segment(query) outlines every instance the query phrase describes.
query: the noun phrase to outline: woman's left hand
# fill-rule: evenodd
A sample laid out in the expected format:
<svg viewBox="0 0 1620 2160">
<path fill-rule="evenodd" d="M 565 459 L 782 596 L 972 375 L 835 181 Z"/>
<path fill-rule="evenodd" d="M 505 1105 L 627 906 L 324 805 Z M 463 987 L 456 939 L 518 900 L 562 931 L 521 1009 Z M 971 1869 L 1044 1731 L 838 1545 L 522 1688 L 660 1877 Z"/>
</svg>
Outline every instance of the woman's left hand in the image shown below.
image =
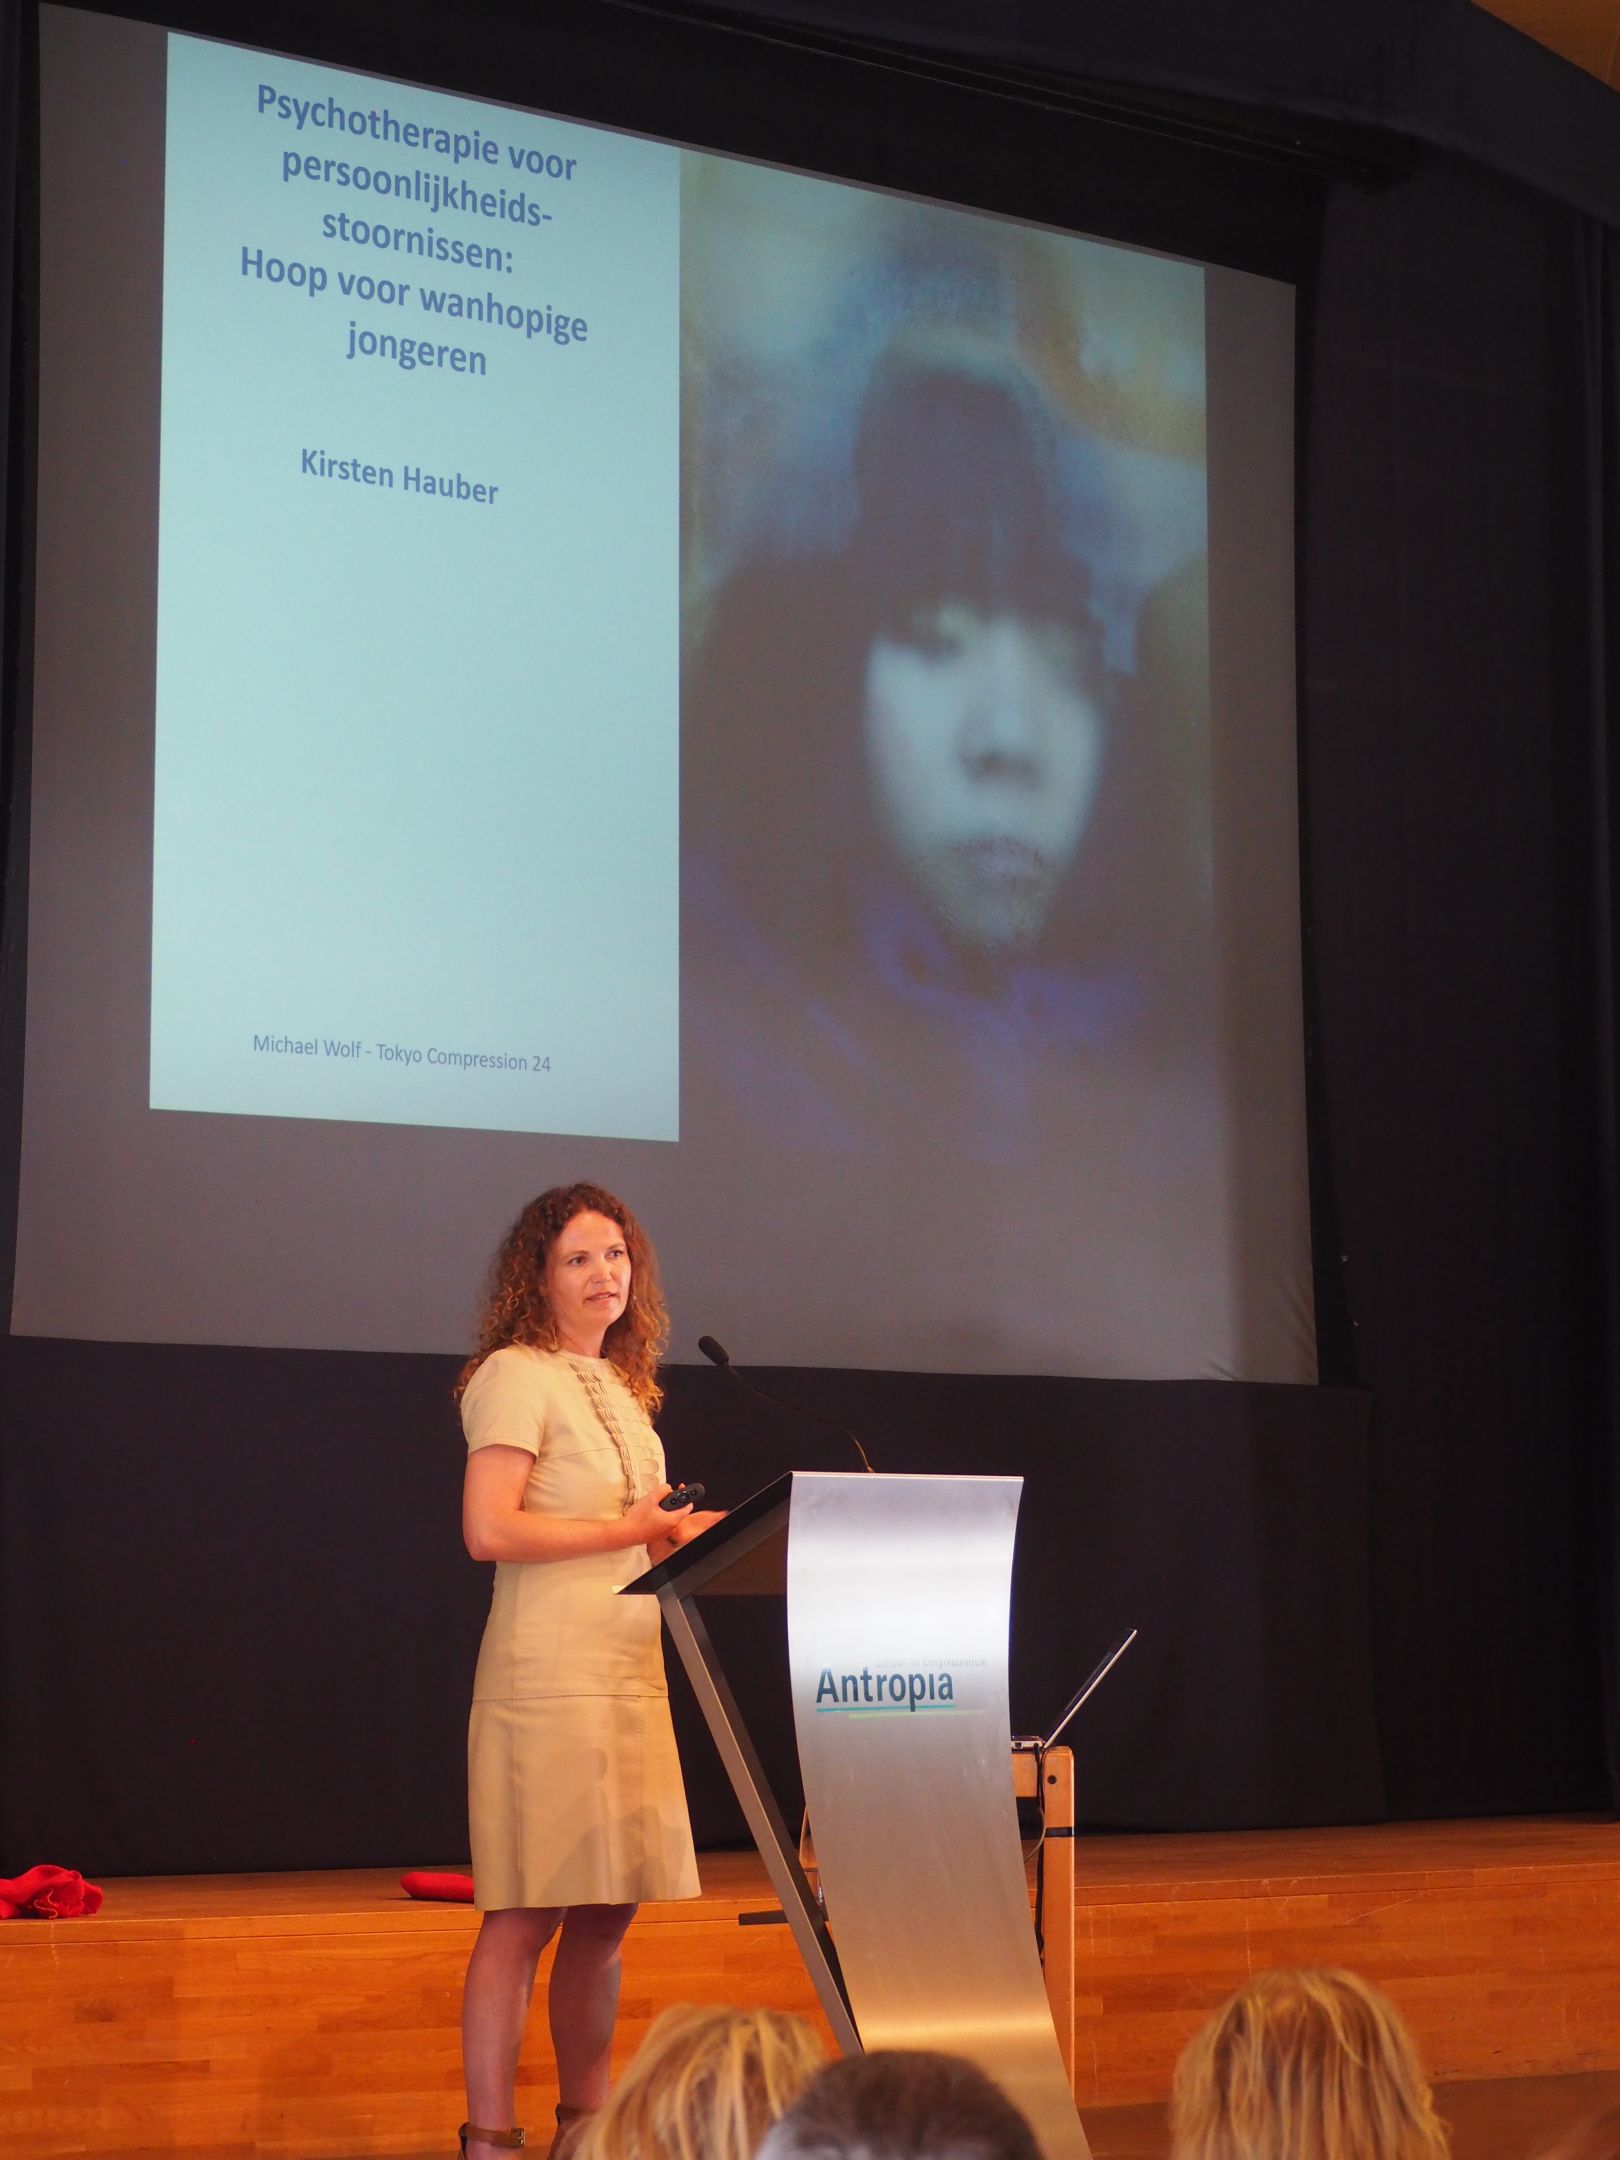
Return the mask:
<svg viewBox="0 0 1620 2160">
<path fill-rule="evenodd" d="M 673 1529 L 671 1540 L 675 1546 L 683 1545 L 724 1519 L 728 1510 L 694 1510 L 678 1520 Z"/>
<path fill-rule="evenodd" d="M 728 1510 L 693 1510 L 674 1520 L 667 1536 L 648 1545 L 649 1560 L 654 1567 L 667 1559 L 682 1546 L 723 1519 Z"/>
</svg>

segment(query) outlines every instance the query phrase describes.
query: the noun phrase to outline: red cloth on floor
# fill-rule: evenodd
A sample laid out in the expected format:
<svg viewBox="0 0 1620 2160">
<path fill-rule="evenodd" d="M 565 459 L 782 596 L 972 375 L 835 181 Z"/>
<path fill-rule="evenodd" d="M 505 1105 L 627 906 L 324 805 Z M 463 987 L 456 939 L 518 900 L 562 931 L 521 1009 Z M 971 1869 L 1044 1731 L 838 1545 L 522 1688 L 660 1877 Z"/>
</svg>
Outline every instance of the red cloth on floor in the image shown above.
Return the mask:
<svg viewBox="0 0 1620 2160">
<path fill-rule="evenodd" d="M 472 1903 L 474 1895 L 474 1883 L 470 1875 L 438 1871 L 410 1871 L 401 1877 L 401 1886 L 412 1898 Z"/>
<path fill-rule="evenodd" d="M 12 1879 L 0 1878 L 0 1919 L 23 1917 L 76 1917 L 96 1913 L 104 1902 L 101 1888 L 86 1881 L 77 1871 L 43 1863 Z"/>
</svg>

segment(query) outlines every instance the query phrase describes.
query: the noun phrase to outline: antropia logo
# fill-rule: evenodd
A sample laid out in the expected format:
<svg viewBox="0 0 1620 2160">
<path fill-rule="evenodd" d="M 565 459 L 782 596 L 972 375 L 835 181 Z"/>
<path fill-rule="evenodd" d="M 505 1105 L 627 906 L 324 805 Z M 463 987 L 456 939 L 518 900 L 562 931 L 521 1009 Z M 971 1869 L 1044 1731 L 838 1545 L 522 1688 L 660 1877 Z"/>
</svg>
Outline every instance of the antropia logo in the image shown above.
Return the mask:
<svg viewBox="0 0 1620 2160">
<path fill-rule="evenodd" d="M 853 1714 L 901 1711 L 910 1713 L 945 1710 L 956 1708 L 954 1676 L 950 1670 L 910 1671 L 874 1671 L 864 1666 L 859 1672 L 836 1673 L 830 1668 L 822 1668 L 816 1688 L 815 1711 Z"/>
</svg>

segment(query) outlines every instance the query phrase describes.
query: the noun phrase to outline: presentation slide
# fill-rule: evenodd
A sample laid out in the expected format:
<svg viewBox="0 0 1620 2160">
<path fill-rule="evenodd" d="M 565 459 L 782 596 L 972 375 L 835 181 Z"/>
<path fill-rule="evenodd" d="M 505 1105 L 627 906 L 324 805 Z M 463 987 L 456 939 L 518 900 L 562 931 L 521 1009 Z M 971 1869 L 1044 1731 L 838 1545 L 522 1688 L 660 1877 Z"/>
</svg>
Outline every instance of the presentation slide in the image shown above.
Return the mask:
<svg viewBox="0 0 1620 2160">
<path fill-rule="evenodd" d="M 678 802 L 680 153 L 659 145 L 175 35 L 168 43 L 150 1104 L 156 1108 L 670 1140 L 679 1126 Z"/>
<path fill-rule="evenodd" d="M 528 1197 L 580 1177 L 622 1194 L 657 1242 L 682 1357 L 710 1330 L 743 1362 L 969 1373 L 1312 1379 L 1293 709 L 1293 290 L 1267 276 L 66 8 L 42 12 L 39 489 L 22 1171 L 12 1326 L 21 1334 L 364 1350 L 463 1351 L 491 1251 Z"/>
</svg>

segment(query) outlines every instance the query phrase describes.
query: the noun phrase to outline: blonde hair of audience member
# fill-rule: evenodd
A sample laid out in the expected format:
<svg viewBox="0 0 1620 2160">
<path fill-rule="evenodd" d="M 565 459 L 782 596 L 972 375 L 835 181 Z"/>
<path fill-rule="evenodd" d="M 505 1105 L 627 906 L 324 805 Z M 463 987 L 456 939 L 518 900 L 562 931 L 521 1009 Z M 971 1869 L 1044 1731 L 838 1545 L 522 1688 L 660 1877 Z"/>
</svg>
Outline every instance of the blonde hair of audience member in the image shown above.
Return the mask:
<svg viewBox="0 0 1620 2160">
<path fill-rule="evenodd" d="M 636 2055 L 571 2152 L 569 2160 L 751 2160 L 765 2132 L 822 2066 L 825 2052 L 815 2031 L 798 2016 L 763 2009 L 743 2010 L 723 2005 L 676 2005 L 657 2017 Z"/>
<path fill-rule="evenodd" d="M 1448 2146 L 1414 2042 L 1393 2004 L 1353 1973 L 1328 1970 L 1274 1970 L 1258 1975 L 1224 2005 L 1183 2052 L 1174 2075 L 1170 2115 L 1173 2160 L 1446 2160 Z"/>
<path fill-rule="evenodd" d="M 1541 2155 L 1541 2160 L 1620 2160 L 1620 2108 L 1610 2108 L 1581 2119 Z"/>
<path fill-rule="evenodd" d="M 934 2051 L 882 2050 L 839 2061 L 822 2070 L 764 2139 L 758 2160 L 1040 2160 L 1040 2150 L 1028 2120 L 994 2081 L 976 2065 L 960 2057 Z"/>
</svg>

